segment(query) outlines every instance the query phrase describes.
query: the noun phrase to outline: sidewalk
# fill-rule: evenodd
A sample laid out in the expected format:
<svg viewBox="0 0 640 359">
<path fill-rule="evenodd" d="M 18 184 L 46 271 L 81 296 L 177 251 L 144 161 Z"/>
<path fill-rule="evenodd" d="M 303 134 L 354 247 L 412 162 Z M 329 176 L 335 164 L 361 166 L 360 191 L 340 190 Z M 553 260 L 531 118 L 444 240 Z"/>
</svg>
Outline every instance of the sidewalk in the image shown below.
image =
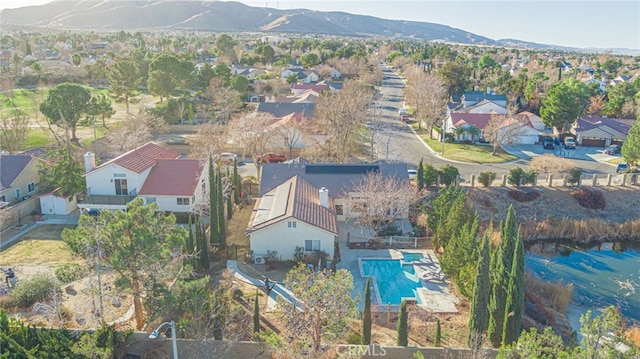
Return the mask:
<svg viewBox="0 0 640 359">
<path fill-rule="evenodd" d="M 296 309 L 302 310 L 297 300 L 293 297 L 293 293 L 281 283 L 275 282 L 270 282 L 272 286 L 267 299 L 267 312 L 273 312 L 277 304 L 278 295 L 289 303 L 296 303 Z M 258 287 L 265 287 L 265 282 L 249 276 L 239 270 L 237 263 L 237 260 L 227 260 L 227 268 L 232 270 L 234 273 L 234 277 L 248 284 Z"/>
</svg>

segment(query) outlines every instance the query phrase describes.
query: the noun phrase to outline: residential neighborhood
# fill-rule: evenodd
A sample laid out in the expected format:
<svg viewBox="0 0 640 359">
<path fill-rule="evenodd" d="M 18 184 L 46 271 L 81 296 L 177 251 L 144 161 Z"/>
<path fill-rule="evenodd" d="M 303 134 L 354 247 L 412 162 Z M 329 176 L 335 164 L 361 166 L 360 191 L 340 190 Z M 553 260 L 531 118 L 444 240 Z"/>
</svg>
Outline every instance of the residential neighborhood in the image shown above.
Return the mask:
<svg viewBox="0 0 640 359">
<path fill-rule="evenodd" d="M 20 356 L 39 347 L 27 347 L 17 328 L 44 329 L 66 357 L 104 350 L 106 357 L 348 357 L 357 349 L 369 356 L 377 349 L 398 357 L 501 357 L 505 350 L 519 351 L 521 358 L 545 351 L 547 357 L 581 357 L 597 346 L 632 359 L 640 350 L 640 303 L 635 262 L 639 259 L 640 147 L 640 58 L 616 53 L 462 43 L 406 37 L 350 36 L 335 32 L 215 32 L 188 30 L 59 31 L 11 26 L 0 30 L 1 103 L 0 116 L 0 268 L 6 275 L 0 286 L 0 345 Z M 101 345 L 100 332 L 114 340 Z M 269 25 L 294 20 L 285 16 Z"/>
</svg>

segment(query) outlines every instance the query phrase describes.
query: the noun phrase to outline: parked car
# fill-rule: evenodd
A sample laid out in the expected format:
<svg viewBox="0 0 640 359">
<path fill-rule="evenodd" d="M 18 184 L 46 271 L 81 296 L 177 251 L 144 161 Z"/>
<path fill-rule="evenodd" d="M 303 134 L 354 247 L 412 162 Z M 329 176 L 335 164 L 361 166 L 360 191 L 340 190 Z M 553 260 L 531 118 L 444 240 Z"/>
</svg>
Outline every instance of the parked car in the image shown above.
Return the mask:
<svg viewBox="0 0 640 359">
<path fill-rule="evenodd" d="M 267 153 L 262 156 L 262 161 L 266 163 L 279 163 L 283 162 L 287 160 L 287 157 L 284 155 L 277 155 L 274 153 Z"/>
<path fill-rule="evenodd" d="M 620 145 L 609 145 L 604 151 L 605 154 L 614 155 L 620 153 L 621 148 Z"/>
<path fill-rule="evenodd" d="M 543 141 L 543 145 L 544 149 L 551 149 L 553 150 L 555 148 L 554 143 L 554 139 L 550 136 L 545 136 Z"/>
<path fill-rule="evenodd" d="M 564 145 L 565 149 L 575 149 L 576 147 L 576 143 L 574 138 L 572 137 L 565 137 L 564 141 Z"/>
<path fill-rule="evenodd" d="M 224 152 L 220 154 L 219 159 L 224 162 L 228 163 L 232 163 L 236 161 L 238 158 L 238 156 L 237 155 L 233 153 Z"/>
<path fill-rule="evenodd" d="M 410 169 L 406 172 L 408 172 L 409 179 L 412 180 L 416 178 L 417 176 L 417 170 L 413 169 Z"/>
<path fill-rule="evenodd" d="M 405 123 L 408 123 L 410 121 L 410 117 L 407 115 L 401 115 L 400 118 L 401 121 Z"/>
<path fill-rule="evenodd" d="M 628 163 L 624 162 L 621 162 L 617 164 L 616 173 L 620 173 L 624 172 L 629 168 Z"/>
<path fill-rule="evenodd" d="M 371 121 L 367 121 L 366 125 L 365 126 L 366 128 L 371 129 L 373 128 L 373 125 Z"/>
</svg>

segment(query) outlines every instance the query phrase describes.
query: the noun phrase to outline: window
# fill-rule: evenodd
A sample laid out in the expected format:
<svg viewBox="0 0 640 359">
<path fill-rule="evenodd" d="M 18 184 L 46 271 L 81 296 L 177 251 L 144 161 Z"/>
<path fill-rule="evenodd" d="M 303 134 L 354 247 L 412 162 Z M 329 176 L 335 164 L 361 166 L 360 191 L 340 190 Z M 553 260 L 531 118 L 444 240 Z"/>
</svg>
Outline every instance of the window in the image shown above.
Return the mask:
<svg viewBox="0 0 640 359">
<path fill-rule="evenodd" d="M 0 202 L 6 202 L 6 196 L 4 195 L 2 196 L 0 196 Z"/>
<path fill-rule="evenodd" d="M 305 251 L 319 251 L 320 249 L 320 240 L 305 240 Z"/>
<path fill-rule="evenodd" d="M 15 196 L 17 201 L 20 201 L 21 199 L 21 192 L 20 188 L 16 188 L 15 191 Z"/>
<path fill-rule="evenodd" d="M 118 195 L 128 195 L 127 180 L 125 179 L 115 179 L 115 194 Z"/>
<path fill-rule="evenodd" d="M 342 215 L 344 214 L 344 210 L 343 205 L 335 205 L 336 216 L 337 215 Z"/>
<path fill-rule="evenodd" d="M 188 198 L 177 198 L 177 205 L 189 205 L 190 201 L 190 199 Z"/>
<path fill-rule="evenodd" d="M 288 228 L 296 228 L 296 222 L 294 221 L 289 221 L 288 224 Z"/>
<path fill-rule="evenodd" d="M 156 197 L 146 197 L 145 199 L 147 204 L 155 203 L 156 201 Z"/>
<path fill-rule="evenodd" d="M 114 173 L 114 178 L 125 178 L 126 176 L 126 174 Z"/>
<path fill-rule="evenodd" d="M 30 193 L 35 191 L 35 183 L 32 182 L 27 185 L 28 192 Z"/>
</svg>

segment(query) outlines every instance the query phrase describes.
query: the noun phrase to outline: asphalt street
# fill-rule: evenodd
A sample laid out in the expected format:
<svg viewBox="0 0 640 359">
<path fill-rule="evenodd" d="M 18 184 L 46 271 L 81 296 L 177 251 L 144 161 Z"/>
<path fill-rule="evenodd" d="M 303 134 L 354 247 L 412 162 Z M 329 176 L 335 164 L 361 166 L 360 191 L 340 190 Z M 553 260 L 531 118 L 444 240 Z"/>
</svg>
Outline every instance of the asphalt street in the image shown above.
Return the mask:
<svg viewBox="0 0 640 359">
<path fill-rule="evenodd" d="M 376 101 L 375 108 L 369 113 L 374 142 L 374 157 L 380 160 L 397 161 L 406 163 L 409 168 L 415 168 L 422 157 L 425 163 L 429 163 L 438 168 L 445 164 L 451 164 L 458 168 L 462 176 L 480 173 L 484 171 L 492 171 L 498 174 L 507 174 L 510 168 L 527 166 L 532 155 L 545 153 L 542 147 L 527 147 L 529 154 L 514 148 L 508 150 L 521 158 L 510 162 L 494 164 L 481 164 L 457 162 L 444 159 L 432 150 L 419 138 L 415 134 L 409 125 L 400 121 L 399 111 L 404 105 L 404 99 L 403 95 L 404 81 L 395 73 L 386 67 L 383 71 L 385 77 L 379 89 L 383 95 Z M 578 166 L 583 169 L 583 173 L 588 174 L 615 173 L 615 166 L 597 161 L 597 154 L 602 149 L 592 148 L 585 148 L 579 149 L 580 155 L 574 155 L 575 152 L 562 151 L 558 146 L 553 154 L 566 156 Z M 592 151 L 594 155 L 582 155 L 586 151 Z"/>
</svg>

